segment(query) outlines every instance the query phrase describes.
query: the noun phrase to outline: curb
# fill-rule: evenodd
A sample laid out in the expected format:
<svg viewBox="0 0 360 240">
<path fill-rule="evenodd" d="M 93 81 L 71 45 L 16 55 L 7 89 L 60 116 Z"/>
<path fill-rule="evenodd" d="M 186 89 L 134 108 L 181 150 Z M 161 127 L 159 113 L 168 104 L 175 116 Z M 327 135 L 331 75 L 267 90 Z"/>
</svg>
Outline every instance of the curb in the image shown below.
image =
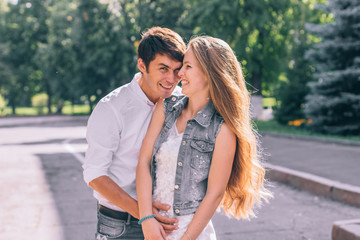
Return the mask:
<svg viewBox="0 0 360 240">
<path fill-rule="evenodd" d="M 318 142 L 327 143 L 337 144 L 349 146 L 360 146 L 360 142 L 348 140 L 335 139 L 318 137 L 312 136 L 298 135 L 281 133 L 265 132 L 260 132 L 261 137 L 262 136 L 266 136 L 266 135 L 275 137 L 292 139 L 296 139 L 310 141 L 314 141 Z"/>
<path fill-rule="evenodd" d="M 317 195 L 326 197 L 336 201 L 351 205 L 356 207 L 360 207 L 360 187 L 346 184 L 328 179 L 307 173 L 286 168 L 274 165 L 268 163 L 264 163 L 265 168 L 267 168 L 267 178 L 271 180 L 287 184 L 295 187 L 299 189 L 307 191 Z"/>
<path fill-rule="evenodd" d="M 352 220 L 348 220 L 338 221 L 334 222 L 332 230 L 332 240 L 360 240 L 360 219 L 356 219 Z"/>
</svg>

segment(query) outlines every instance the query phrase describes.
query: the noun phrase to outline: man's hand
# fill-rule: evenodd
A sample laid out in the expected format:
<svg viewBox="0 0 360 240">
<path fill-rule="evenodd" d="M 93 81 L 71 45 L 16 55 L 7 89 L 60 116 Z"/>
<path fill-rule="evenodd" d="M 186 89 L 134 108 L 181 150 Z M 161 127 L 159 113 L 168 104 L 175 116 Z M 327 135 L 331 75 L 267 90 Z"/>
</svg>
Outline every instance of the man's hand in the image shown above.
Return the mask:
<svg viewBox="0 0 360 240">
<path fill-rule="evenodd" d="M 163 228 L 159 222 L 155 219 L 153 218 L 149 218 L 151 219 L 147 219 L 142 222 L 142 227 L 145 239 L 148 240 L 166 240 L 166 234 Z"/>
<path fill-rule="evenodd" d="M 172 231 L 178 229 L 178 226 L 173 224 L 175 224 L 179 221 L 177 219 L 166 217 L 159 214 L 159 210 L 166 211 L 170 210 L 170 206 L 166 204 L 163 204 L 158 202 L 154 202 L 152 203 L 153 209 L 153 213 L 156 214 L 156 218 L 161 225 L 167 234 L 174 232 Z"/>
</svg>

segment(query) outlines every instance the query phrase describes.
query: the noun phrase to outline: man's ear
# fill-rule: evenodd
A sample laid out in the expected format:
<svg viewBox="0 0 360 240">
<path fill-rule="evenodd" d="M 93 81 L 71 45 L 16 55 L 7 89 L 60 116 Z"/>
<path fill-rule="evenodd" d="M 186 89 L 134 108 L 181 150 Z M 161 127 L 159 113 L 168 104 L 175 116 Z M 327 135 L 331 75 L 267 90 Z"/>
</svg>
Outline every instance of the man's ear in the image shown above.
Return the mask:
<svg viewBox="0 0 360 240">
<path fill-rule="evenodd" d="M 139 70 L 143 73 L 147 72 L 146 66 L 144 62 L 140 57 L 138 60 L 138 66 Z"/>
</svg>

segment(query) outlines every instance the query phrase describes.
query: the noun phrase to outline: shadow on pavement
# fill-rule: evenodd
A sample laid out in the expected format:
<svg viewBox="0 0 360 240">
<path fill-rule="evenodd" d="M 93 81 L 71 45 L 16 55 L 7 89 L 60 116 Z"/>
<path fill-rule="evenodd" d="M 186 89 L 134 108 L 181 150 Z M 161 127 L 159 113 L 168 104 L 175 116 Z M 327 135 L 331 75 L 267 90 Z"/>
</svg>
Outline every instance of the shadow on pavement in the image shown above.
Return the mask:
<svg viewBox="0 0 360 240">
<path fill-rule="evenodd" d="M 64 234 L 65 240 L 78 239 L 82 240 L 94 239 L 94 234 L 96 230 L 96 201 L 92 196 L 92 192 L 82 179 L 82 170 L 81 163 L 74 158 L 70 153 L 54 153 L 52 154 L 37 154 L 41 162 L 44 173 L 55 203 L 59 217 L 61 222 L 59 223 L 62 227 Z"/>
<path fill-rule="evenodd" d="M 45 128 L 48 127 L 81 127 L 86 126 L 86 122 L 80 121 L 82 122 L 76 121 L 65 121 L 63 122 L 55 122 L 37 123 L 30 123 L 18 124 L 14 124 L 4 125 L 0 126 L 0 128 L 10 128 L 27 127 L 38 127 L 40 126 Z"/>
<path fill-rule="evenodd" d="M 55 144 L 59 144 L 63 143 L 63 142 L 68 139 L 50 139 L 52 140 L 38 141 L 31 142 L 13 143 L 9 143 L 1 144 L 1 146 L 7 146 L 24 145 L 40 145 Z M 76 139 L 71 139 L 71 144 L 85 144 L 87 143 L 85 139 L 83 138 L 78 138 Z"/>
</svg>

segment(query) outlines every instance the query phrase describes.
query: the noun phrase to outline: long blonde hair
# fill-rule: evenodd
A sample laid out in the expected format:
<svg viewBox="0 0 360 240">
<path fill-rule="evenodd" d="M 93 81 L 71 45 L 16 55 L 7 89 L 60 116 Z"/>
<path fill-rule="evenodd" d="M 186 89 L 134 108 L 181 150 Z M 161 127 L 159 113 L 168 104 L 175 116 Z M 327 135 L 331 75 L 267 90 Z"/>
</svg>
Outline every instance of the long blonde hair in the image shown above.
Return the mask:
<svg viewBox="0 0 360 240">
<path fill-rule="evenodd" d="M 234 53 L 228 44 L 220 39 L 204 36 L 194 38 L 189 42 L 189 46 L 195 55 L 202 69 L 209 81 L 210 96 L 218 113 L 224 118 L 225 122 L 236 135 L 236 151 L 231 173 L 221 205 L 225 212 L 237 218 L 248 218 L 255 215 L 253 210 L 254 204 L 260 204 L 263 199 L 267 201 L 272 195 L 264 186 L 265 169 L 261 165 L 258 152 L 256 134 L 252 126 L 250 116 L 250 96 L 247 90 L 241 67 Z"/>
</svg>

